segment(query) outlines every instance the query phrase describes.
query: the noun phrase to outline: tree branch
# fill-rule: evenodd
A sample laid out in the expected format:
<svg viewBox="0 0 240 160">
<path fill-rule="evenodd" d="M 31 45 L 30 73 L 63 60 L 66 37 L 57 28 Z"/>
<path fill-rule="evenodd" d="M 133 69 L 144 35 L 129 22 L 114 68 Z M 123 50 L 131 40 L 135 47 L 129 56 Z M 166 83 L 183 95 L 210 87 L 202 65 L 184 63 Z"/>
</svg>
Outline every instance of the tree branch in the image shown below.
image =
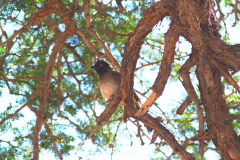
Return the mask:
<svg viewBox="0 0 240 160">
<path fill-rule="evenodd" d="M 40 117 L 37 116 L 34 130 L 32 138 L 33 148 L 33 160 L 38 160 L 39 158 L 39 151 L 40 153 L 39 144 L 39 135 L 41 130 L 42 124 L 42 119 L 41 121 Z"/>
<path fill-rule="evenodd" d="M 145 124 L 145 125 L 150 127 L 154 129 L 154 133 L 152 141 L 154 141 L 154 138 L 155 140 L 158 133 L 158 136 L 166 141 L 166 142 L 173 150 L 182 160 L 192 160 L 194 159 L 191 154 L 190 154 L 178 143 L 173 135 L 160 123 L 150 115 L 147 113 L 145 113 L 145 114 L 139 117 L 133 117 L 139 120 Z M 137 111 L 133 108 L 131 108 L 132 113 Z"/>
<path fill-rule="evenodd" d="M 89 12 L 90 10 L 90 1 L 88 0 L 84 0 L 84 4 L 85 12 L 86 23 L 87 31 L 93 36 L 100 46 L 104 49 L 105 53 L 105 57 L 109 60 L 113 67 L 115 69 L 119 71 L 120 71 L 120 66 L 116 60 L 112 55 L 110 51 L 107 47 L 102 40 L 94 30 L 91 25 L 90 20 Z"/>
<path fill-rule="evenodd" d="M 209 47 L 213 50 L 213 54 L 211 55 L 215 60 L 224 65 L 225 69 L 228 69 L 235 70 L 235 72 L 239 71 L 240 69 L 240 44 L 232 45 L 228 45 L 223 41 L 219 38 L 215 37 L 212 37 L 208 39 L 208 41 Z"/>
<path fill-rule="evenodd" d="M 141 107 L 137 113 L 136 112 L 136 116 L 140 116 L 144 114 L 149 109 L 159 96 L 161 96 L 166 84 L 171 71 L 171 64 L 173 63 L 175 52 L 175 47 L 176 43 L 178 40 L 179 36 L 178 29 L 177 25 L 172 22 L 168 31 L 165 35 L 165 40 L 163 57 L 161 62 L 161 66 L 160 66 L 157 78 L 156 78 L 153 86 L 152 87 L 153 92 L 151 94 L 149 97 Z"/>
<path fill-rule="evenodd" d="M 99 124 L 103 122 L 104 123 L 110 119 L 110 118 L 117 108 L 121 100 L 121 98 L 120 93 L 116 93 L 118 94 L 114 94 L 110 102 L 107 106 L 106 108 L 97 119 L 96 122 Z"/>
<path fill-rule="evenodd" d="M 32 102 L 40 92 L 40 88 L 42 87 L 40 87 L 36 89 L 28 99 L 27 102 L 18 109 L 12 114 L 11 114 L 4 118 L 0 121 L 0 125 L 1 125 L 7 120 L 16 116 L 18 112 L 20 112 L 23 108 L 31 103 L 32 103 Z"/>
<path fill-rule="evenodd" d="M 180 115 L 182 115 L 187 107 L 191 104 L 192 101 L 189 97 L 188 95 L 187 98 L 185 100 L 180 106 L 177 110 L 176 113 Z"/>
<path fill-rule="evenodd" d="M 48 100 L 49 88 L 51 76 L 55 63 L 58 53 L 64 44 L 65 42 L 71 34 L 71 31 L 70 34 L 68 30 L 66 30 L 63 34 L 62 33 L 56 42 L 51 54 L 49 58 L 48 63 L 45 70 L 44 81 L 42 83 L 44 87 L 43 90 L 41 97 L 41 101 L 42 109 L 45 105 L 46 106 Z"/>
<path fill-rule="evenodd" d="M 178 72 L 179 75 L 181 76 L 182 80 L 179 78 L 188 94 L 188 101 L 184 101 L 187 102 L 182 104 L 185 105 L 189 104 L 193 101 L 196 104 L 197 108 L 198 117 L 199 123 L 199 131 L 198 131 L 200 136 L 203 136 L 204 132 L 204 118 L 203 111 L 201 107 L 201 103 L 197 96 L 197 95 L 191 82 L 191 80 L 189 74 L 190 74 L 189 71 L 192 67 L 198 63 L 198 54 L 196 50 L 197 49 L 192 48 L 192 53 L 190 57 L 182 66 Z M 204 153 L 204 145 L 202 141 L 199 141 L 199 152 L 201 157 L 203 157 Z M 181 107 L 180 105 L 179 109 Z M 187 107 L 186 105 L 185 107 Z"/>
<path fill-rule="evenodd" d="M 208 57 L 210 60 L 212 64 L 214 64 L 225 78 L 228 83 L 234 87 L 239 94 L 240 94 L 240 88 L 238 84 L 232 77 L 226 69 L 220 64 L 209 56 Z"/>
<path fill-rule="evenodd" d="M 139 57 L 139 53 L 144 39 L 151 31 L 153 26 L 155 25 L 168 14 L 168 9 L 171 7 L 167 4 L 176 4 L 172 1 L 169 3 L 166 3 L 170 1 L 161 0 L 163 1 L 158 2 L 154 4 L 147 10 L 149 12 L 144 12 L 143 15 L 144 16 L 139 22 L 132 34 L 130 36 L 125 47 L 121 69 L 121 78 L 122 76 L 121 83 L 122 97 L 126 105 L 125 110 L 127 109 L 128 115 L 132 116 L 132 117 L 141 121 L 148 127 L 152 128 L 156 132 L 162 137 L 173 150 L 178 154 L 181 159 L 195 159 L 191 155 L 182 148 L 178 143 L 174 137 L 168 130 L 152 117 L 147 113 L 139 117 L 136 117 L 135 114 L 137 110 L 133 105 L 133 82 L 134 72 L 136 67 L 136 63 Z M 165 51 L 165 57 L 161 62 L 166 64 L 162 65 L 160 67 L 166 70 L 170 73 L 171 67 L 168 69 L 171 64 L 173 60 L 174 51 L 176 42 L 178 39 L 178 34 L 176 34 L 176 26 L 172 26 L 171 31 L 168 32 L 172 34 L 172 36 L 166 37 L 166 41 L 168 41 L 170 46 L 166 46 Z M 159 94 L 159 86 L 155 84 L 154 90 Z M 158 79 L 155 80 L 159 83 L 160 75 L 158 75 Z M 171 53 L 167 53 L 168 50 Z M 163 60 L 166 59 L 166 62 Z"/>
<path fill-rule="evenodd" d="M 53 149 L 57 154 L 60 160 L 63 160 L 63 158 L 61 154 L 58 150 L 56 145 L 54 136 L 53 136 L 49 127 L 47 123 L 48 122 L 44 122 L 44 126 L 47 133 L 51 140 L 53 145 Z"/>
</svg>

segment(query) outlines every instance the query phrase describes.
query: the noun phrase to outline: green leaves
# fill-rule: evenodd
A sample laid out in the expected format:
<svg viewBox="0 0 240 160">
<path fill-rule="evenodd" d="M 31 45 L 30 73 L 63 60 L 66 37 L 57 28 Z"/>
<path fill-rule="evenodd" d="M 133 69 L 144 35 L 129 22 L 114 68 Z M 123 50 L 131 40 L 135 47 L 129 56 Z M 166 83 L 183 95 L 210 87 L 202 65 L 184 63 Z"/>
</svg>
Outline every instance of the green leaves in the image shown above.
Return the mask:
<svg viewBox="0 0 240 160">
<path fill-rule="evenodd" d="M 58 151 L 66 158 L 72 150 L 78 151 L 83 148 L 85 143 L 88 139 L 99 148 L 90 150 L 94 153 L 102 148 L 109 148 L 117 147 L 119 143 L 116 139 L 118 133 L 129 133 L 131 137 L 139 137 L 141 141 L 145 141 L 148 134 L 141 130 L 141 124 L 137 121 L 130 119 L 125 128 L 118 130 L 124 109 L 120 106 L 106 124 L 97 125 L 96 120 L 107 105 L 101 96 L 98 87 L 98 78 L 95 72 L 90 68 L 97 59 L 107 57 L 103 45 L 111 52 L 113 57 L 120 63 L 125 49 L 125 45 L 141 18 L 141 12 L 155 2 L 149 0 L 141 1 L 122 1 L 123 10 L 119 8 L 116 1 L 90 1 L 89 20 L 87 18 L 83 1 L 62 0 L 60 4 L 52 4 L 44 0 L 4 1 L 0 13 L 1 36 L 0 41 L 0 88 L 7 88 L 17 99 L 12 100 L 17 103 L 0 108 L 0 121 L 16 112 L 36 92 L 35 98 L 25 106 L 23 110 L 4 122 L 0 127 L 0 159 L 33 159 L 33 146 L 32 141 L 37 117 L 49 126 L 53 139 L 42 125 L 39 134 L 40 155 L 43 149 L 49 151 L 57 155 L 53 149 L 54 142 Z M 141 93 L 138 95 L 149 96 L 149 90 L 160 67 L 165 45 L 164 36 L 169 26 L 171 19 L 167 17 L 155 27 L 145 40 L 141 50 L 140 58 L 138 62 L 136 76 L 139 80 L 134 87 L 138 88 Z M 176 116 L 175 110 L 179 104 L 170 104 L 174 109 L 165 114 L 161 109 L 152 113 L 164 117 L 164 123 L 182 144 L 188 139 L 198 134 L 197 111 L 194 104 L 188 107 L 182 116 Z M 177 73 L 182 65 L 189 56 L 190 45 L 182 44 L 176 44 L 176 53 L 171 74 L 171 81 L 179 80 Z M 235 118 L 232 123 L 235 130 L 239 134 L 239 120 L 236 118 L 239 114 L 239 95 L 233 94 L 225 98 L 229 105 L 231 113 Z M 199 160 L 198 141 L 195 141 L 185 147 Z M 61 39 L 61 35 L 69 32 L 70 27 L 74 33 L 70 35 L 62 46 L 56 46 Z M 32 15 L 42 12 L 35 19 L 40 21 L 37 25 L 27 26 Z M 59 49 L 55 61 L 48 62 L 55 48 Z M 156 151 L 166 150 L 166 143 L 160 141 Z M 226 92 L 232 92 L 232 88 L 227 82 L 223 81 Z M 230 37 L 227 33 L 222 39 L 230 44 Z M 0 98 L 9 100 L 9 97 L 0 92 Z M 224 0 L 225 6 L 231 6 L 232 1 Z M 11 134 L 11 139 L 4 141 L 4 136 Z M 47 4 L 51 5 L 46 11 L 41 7 Z M 64 13 L 58 13 L 59 7 L 64 7 Z M 52 72 L 48 70 L 47 65 L 53 65 Z M 235 75 L 234 79 L 239 82 L 239 75 Z M 80 29 L 84 37 L 75 31 Z M 43 105 L 43 98 L 46 98 L 47 104 Z M 92 24 L 86 28 L 87 20 Z M 100 38 L 100 43 L 96 38 L 95 34 Z M 48 85 L 49 78 L 49 89 L 44 88 Z M 164 155 L 159 158 L 169 158 Z M 174 158 L 177 159 L 176 155 L 170 155 Z M 183 44 L 187 40 L 180 40 Z M 194 82 L 196 77 L 191 77 Z M 19 30 L 22 26 L 24 30 Z M 131 127 L 126 127 L 130 123 Z"/>
</svg>

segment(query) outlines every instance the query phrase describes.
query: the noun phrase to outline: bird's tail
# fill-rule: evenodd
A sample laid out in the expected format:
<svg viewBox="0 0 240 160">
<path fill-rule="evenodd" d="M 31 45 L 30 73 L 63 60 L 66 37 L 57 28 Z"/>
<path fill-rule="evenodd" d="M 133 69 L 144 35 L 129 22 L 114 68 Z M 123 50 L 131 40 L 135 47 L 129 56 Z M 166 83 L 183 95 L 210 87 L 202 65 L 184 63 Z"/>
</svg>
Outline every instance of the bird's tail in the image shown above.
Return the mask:
<svg viewBox="0 0 240 160">
<path fill-rule="evenodd" d="M 140 100 L 140 99 L 134 91 L 134 106 L 136 109 L 140 109 L 140 107 L 142 104 Z"/>
</svg>

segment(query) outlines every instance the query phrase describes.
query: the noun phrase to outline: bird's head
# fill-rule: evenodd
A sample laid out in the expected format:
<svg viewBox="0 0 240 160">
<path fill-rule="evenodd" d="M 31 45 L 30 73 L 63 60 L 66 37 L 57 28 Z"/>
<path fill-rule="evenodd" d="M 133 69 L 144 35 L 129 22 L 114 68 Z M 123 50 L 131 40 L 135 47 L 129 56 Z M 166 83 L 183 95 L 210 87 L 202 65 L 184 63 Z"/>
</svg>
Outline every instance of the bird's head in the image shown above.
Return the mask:
<svg viewBox="0 0 240 160">
<path fill-rule="evenodd" d="M 98 60 L 95 64 L 95 66 L 94 64 L 91 68 L 95 70 L 97 70 L 95 71 L 99 74 L 103 74 L 108 71 L 112 69 L 108 63 L 102 60 Z"/>
</svg>

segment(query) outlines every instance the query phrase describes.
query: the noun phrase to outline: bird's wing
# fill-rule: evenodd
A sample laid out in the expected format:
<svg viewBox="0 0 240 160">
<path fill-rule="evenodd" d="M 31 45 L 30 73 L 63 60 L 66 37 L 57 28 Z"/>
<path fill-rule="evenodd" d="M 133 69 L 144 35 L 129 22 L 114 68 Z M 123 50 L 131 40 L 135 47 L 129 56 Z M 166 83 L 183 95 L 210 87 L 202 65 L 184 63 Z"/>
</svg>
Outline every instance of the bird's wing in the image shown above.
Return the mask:
<svg viewBox="0 0 240 160">
<path fill-rule="evenodd" d="M 119 72 L 113 71 L 112 72 L 112 76 L 115 80 L 116 81 L 120 84 L 121 78 L 121 74 Z M 134 91 L 134 99 L 135 107 L 139 109 L 141 104 L 140 98 L 138 96 Z"/>
<path fill-rule="evenodd" d="M 113 78 L 115 82 L 116 82 L 120 85 L 121 78 L 121 74 L 120 73 L 115 71 L 111 71 L 111 78 Z"/>
</svg>

